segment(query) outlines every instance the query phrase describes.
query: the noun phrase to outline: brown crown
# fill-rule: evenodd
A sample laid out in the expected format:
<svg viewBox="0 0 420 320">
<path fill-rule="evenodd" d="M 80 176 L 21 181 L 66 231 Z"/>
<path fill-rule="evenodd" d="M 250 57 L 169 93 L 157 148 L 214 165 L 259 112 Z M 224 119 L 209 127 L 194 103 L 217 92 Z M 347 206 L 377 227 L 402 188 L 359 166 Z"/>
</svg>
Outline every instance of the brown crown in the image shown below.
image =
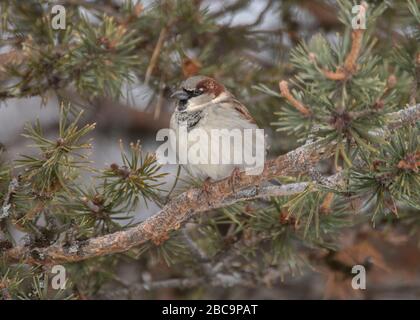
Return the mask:
<svg viewBox="0 0 420 320">
<path fill-rule="evenodd" d="M 215 95 L 216 97 L 220 95 L 225 90 L 224 86 L 219 83 L 215 80 L 211 78 L 205 78 L 204 80 L 200 81 L 197 85 L 197 89 L 203 89 L 203 92 L 211 94 L 211 93 Z"/>
</svg>

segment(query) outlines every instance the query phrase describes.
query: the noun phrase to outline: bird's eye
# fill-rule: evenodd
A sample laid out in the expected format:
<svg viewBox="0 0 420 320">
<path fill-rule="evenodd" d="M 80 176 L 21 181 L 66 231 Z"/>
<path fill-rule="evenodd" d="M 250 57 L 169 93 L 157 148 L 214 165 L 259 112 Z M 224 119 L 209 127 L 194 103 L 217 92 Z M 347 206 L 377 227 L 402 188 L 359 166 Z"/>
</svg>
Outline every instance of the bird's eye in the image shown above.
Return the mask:
<svg viewBox="0 0 420 320">
<path fill-rule="evenodd" d="M 202 94 L 203 93 L 203 89 L 201 87 L 200 89 L 194 90 L 194 96 L 198 96 Z"/>
<path fill-rule="evenodd" d="M 197 88 L 199 89 L 189 90 L 184 89 L 188 94 L 191 97 L 196 97 L 202 94 L 203 94 L 204 90 L 203 88 Z"/>
</svg>

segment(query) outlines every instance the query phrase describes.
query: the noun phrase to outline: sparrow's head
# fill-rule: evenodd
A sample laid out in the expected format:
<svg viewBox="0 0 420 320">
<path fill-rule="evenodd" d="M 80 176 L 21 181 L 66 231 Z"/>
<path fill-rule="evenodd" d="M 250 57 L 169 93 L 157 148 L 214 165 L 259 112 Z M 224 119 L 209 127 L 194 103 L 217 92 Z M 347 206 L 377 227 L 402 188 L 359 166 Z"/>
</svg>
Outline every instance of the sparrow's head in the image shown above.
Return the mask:
<svg viewBox="0 0 420 320">
<path fill-rule="evenodd" d="M 203 76 L 193 76 L 184 81 L 181 85 L 181 89 L 173 93 L 171 97 L 177 100 L 176 105 L 177 110 L 181 112 L 197 111 L 208 107 L 224 98 L 226 96 L 227 92 L 224 86 L 211 78 Z"/>
</svg>

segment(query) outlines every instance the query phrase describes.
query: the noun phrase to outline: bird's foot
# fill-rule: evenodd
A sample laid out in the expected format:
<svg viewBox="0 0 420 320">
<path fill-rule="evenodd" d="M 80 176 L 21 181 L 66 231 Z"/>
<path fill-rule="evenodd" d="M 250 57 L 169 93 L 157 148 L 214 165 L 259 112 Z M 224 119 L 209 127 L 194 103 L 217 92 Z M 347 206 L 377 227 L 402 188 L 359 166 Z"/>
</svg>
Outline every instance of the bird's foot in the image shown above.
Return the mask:
<svg viewBox="0 0 420 320">
<path fill-rule="evenodd" d="M 235 185 L 239 179 L 239 178 L 241 174 L 241 171 L 237 166 L 232 172 L 229 178 L 229 183 L 231 187 L 232 192 L 235 193 Z"/>
<path fill-rule="evenodd" d="M 202 193 L 208 198 L 210 194 L 211 188 L 211 179 L 212 178 L 208 177 L 204 180 L 202 187 Z"/>
</svg>

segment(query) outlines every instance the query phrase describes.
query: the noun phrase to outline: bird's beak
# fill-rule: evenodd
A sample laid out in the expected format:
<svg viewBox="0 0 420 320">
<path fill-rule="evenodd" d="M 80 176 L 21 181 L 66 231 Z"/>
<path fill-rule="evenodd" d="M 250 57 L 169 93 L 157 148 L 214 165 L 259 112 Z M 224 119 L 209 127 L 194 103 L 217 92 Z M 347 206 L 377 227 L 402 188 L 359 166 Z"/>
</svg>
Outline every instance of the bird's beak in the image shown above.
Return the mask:
<svg viewBox="0 0 420 320">
<path fill-rule="evenodd" d="M 171 98 L 175 98 L 179 100 L 188 100 L 189 96 L 185 91 L 181 90 L 175 92 L 169 97 Z"/>
</svg>

